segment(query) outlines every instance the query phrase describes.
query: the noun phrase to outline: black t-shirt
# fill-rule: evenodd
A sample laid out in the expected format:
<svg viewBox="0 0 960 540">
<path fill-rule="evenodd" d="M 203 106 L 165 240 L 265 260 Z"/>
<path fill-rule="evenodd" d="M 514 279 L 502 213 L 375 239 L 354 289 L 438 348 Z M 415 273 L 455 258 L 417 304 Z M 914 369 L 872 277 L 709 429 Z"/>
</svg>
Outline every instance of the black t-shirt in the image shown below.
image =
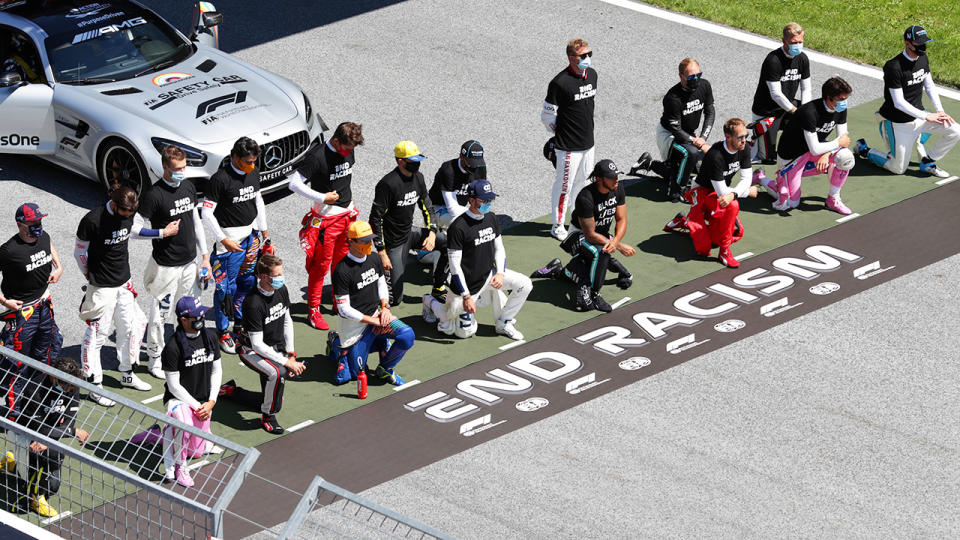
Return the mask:
<svg viewBox="0 0 960 540">
<path fill-rule="evenodd" d="M 578 225 L 580 224 L 579 219 L 593 218 L 595 222 L 595 232 L 604 236 L 609 237 L 610 226 L 614 221 L 617 207 L 625 204 L 625 195 L 622 184 L 617 185 L 617 189 L 605 194 L 601 193 L 597 183 L 593 182 L 579 192 L 576 199 L 573 214 L 578 220 Z M 583 225 L 578 226 L 583 231 Z"/>
<path fill-rule="evenodd" d="M 660 125 L 669 131 L 679 143 L 686 142 L 695 137 L 700 126 L 704 113 L 706 113 L 706 119 L 702 133 L 705 139 L 709 135 L 714 117 L 714 101 L 711 84 L 705 79 L 701 79 L 698 88 L 691 92 L 678 83 L 669 89 L 662 101 L 663 105 L 663 113 L 660 120 Z"/>
<path fill-rule="evenodd" d="M 18 399 L 19 406 L 22 407 L 21 414 L 16 418 L 17 423 L 55 440 L 74 435 L 76 416 L 79 409 L 79 398 L 78 389 L 74 388 L 66 393 L 56 389 L 48 374 L 38 370 L 29 377 L 25 384 Z"/>
<path fill-rule="evenodd" d="M 587 69 L 585 78 L 577 75 L 568 67 L 561 71 L 550 81 L 545 101 L 558 106 L 555 134 L 556 134 L 556 148 L 565 151 L 582 151 L 594 147 L 594 121 L 595 95 L 597 91 L 597 72 L 592 68 Z"/>
<path fill-rule="evenodd" d="M 172 339 L 166 342 L 161 355 L 161 367 L 163 371 L 179 372 L 181 386 L 195 399 L 201 403 L 208 401 L 211 393 L 211 376 L 214 361 L 220 359 L 220 353 L 217 340 L 208 328 L 201 331 L 207 334 L 206 341 L 199 332 L 194 338 L 189 337 L 181 328 L 177 328 Z M 176 398 L 165 384 L 165 389 L 163 399 L 164 403 Z"/>
<path fill-rule="evenodd" d="M 238 173 L 231 164 L 227 163 L 211 176 L 207 184 L 207 189 L 204 195 L 207 200 L 218 203 L 213 213 L 221 227 L 236 227 L 252 225 L 257 218 L 256 195 L 260 189 L 259 171 L 255 169 L 249 174 Z"/>
<path fill-rule="evenodd" d="M 501 235 L 501 229 L 495 214 L 491 212 L 486 213 L 481 220 L 473 218 L 469 213 L 465 212 L 452 223 L 447 233 L 448 249 L 462 251 L 461 265 L 469 292 L 474 295 L 483 287 L 491 271 L 496 269 L 495 252 L 495 238 Z"/>
<path fill-rule="evenodd" d="M 921 110 L 925 109 L 922 102 L 923 84 L 926 75 L 930 73 L 929 60 L 926 55 L 919 56 L 917 60 L 911 60 L 902 52 L 884 64 L 883 70 L 884 76 L 884 100 L 879 110 L 880 114 L 886 119 L 896 123 L 904 123 L 911 122 L 916 118 L 894 107 L 890 92 L 890 88 L 901 88 L 906 102 Z"/>
<path fill-rule="evenodd" d="M 161 266 L 173 267 L 186 265 L 195 259 L 197 254 L 196 237 L 193 212 L 197 204 L 196 188 L 192 182 L 183 181 L 176 187 L 171 186 L 161 179 L 157 182 L 142 196 L 138 210 L 139 214 L 149 221 L 152 228 L 161 229 L 173 221 L 180 220 L 179 231 L 175 236 L 152 240 L 153 245 L 152 258 Z"/>
<path fill-rule="evenodd" d="M 837 125 L 846 123 L 847 112 L 828 112 L 823 99 L 817 99 L 800 106 L 791 121 L 786 127 L 780 137 L 777 149 L 779 157 L 786 160 L 793 160 L 809 151 L 803 132 L 808 131 L 816 133 L 819 141 L 824 142 Z"/>
<path fill-rule="evenodd" d="M 402 245 L 407 242 L 412 228 L 415 207 L 420 204 L 425 225 L 430 226 L 430 217 L 426 202 L 428 195 L 423 175 L 420 171 L 410 177 L 403 175 L 397 167 L 378 182 L 375 188 L 375 195 L 370 216 L 370 223 L 374 233 L 381 237 L 376 241 L 379 250 L 380 242 L 388 249 Z"/>
<path fill-rule="evenodd" d="M 441 191 L 455 192 L 458 203 L 462 206 L 467 206 L 468 202 L 467 189 L 469 183 L 476 179 L 485 179 L 487 175 L 485 166 L 478 167 L 475 172 L 466 171 L 462 170 L 459 164 L 460 157 L 442 163 L 435 176 L 434 182 L 429 191 L 430 200 L 434 206 L 446 206 Z"/>
<path fill-rule="evenodd" d="M 697 184 L 709 190 L 713 191 L 712 181 L 723 181 L 729 187 L 733 178 L 742 169 L 751 169 L 750 149 L 746 147 L 738 153 L 729 153 L 724 142 L 719 142 L 711 146 L 704 157 L 697 179 Z"/>
<path fill-rule="evenodd" d="M 0 290 L 6 298 L 26 302 L 32 302 L 41 297 L 48 286 L 48 279 L 52 271 L 52 253 L 50 236 L 44 231 L 39 239 L 32 243 L 28 243 L 22 240 L 19 235 L 14 235 L 0 247 L 0 272 L 2 272 L 2 283 L 0 283 Z"/>
<path fill-rule="evenodd" d="M 335 268 L 331 279 L 334 295 L 339 296 L 349 295 L 350 306 L 365 315 L 372 316 L 380 308 L 380 299 L 378 285 L 378 281 L 384 274 L 380 258 L 374 254 L 365 257 L 362 262 L 358 262 L 349 256 L 345 256 Z"/>
<path fill-rule="evenodd" d="M 809 60 L 806 54 L 802 52 L 793 58 L 788 57 L 781 46 L 767 55 L 762 65 L 760 77 L 755 93 L 752 108 L 754 114 L 764 116 L 779 116 L 785 112 L 773 99 L 767 86 L 767 82 L 780 81 L 782 94 L 795 103 L 799 103 L 796 97 L 801 80 L 810 78 Z"/>
<path fill-rule="evenodd" d="M 264 294 L 257 288 L 247 295 L 243 303 L 243 329 L 248 332 L 262 332 L 264 344 L 271 347 L 285 345 L 284 328 L 285 315 L 289 312 L 290 305 L 289 294 L 286 286 L 274 291 L 273 295 L 268 296 Z"/>
<path fill-rule="evenodd" d="M 331 148 L 331 144 L 327 143 L 315 149 L 306 156 L 299 166 L 298 171 L 308 184 L 315 190 L 321 193 L 337 191 L 339 199 L 331 205 L 347 208 L 352 201 L 351 183 L 352 179 L 352 168 L 355 162 L 355 155 L 352 151 L 346 158 Z"/>
<path fill-rule="evenodd" d="M 131 277 L 128 255 L 128 242 L 133 223 L 133 216 L 125 218 L 108 211 L 107 206 L 100 206 L 87 213 L 81 220 L 77 230 L 77 239 L 89 242 L 87 267 L 89 280 L 93 285 L 104 287 L 118 287 L 126 283 Z"/>
</svg>

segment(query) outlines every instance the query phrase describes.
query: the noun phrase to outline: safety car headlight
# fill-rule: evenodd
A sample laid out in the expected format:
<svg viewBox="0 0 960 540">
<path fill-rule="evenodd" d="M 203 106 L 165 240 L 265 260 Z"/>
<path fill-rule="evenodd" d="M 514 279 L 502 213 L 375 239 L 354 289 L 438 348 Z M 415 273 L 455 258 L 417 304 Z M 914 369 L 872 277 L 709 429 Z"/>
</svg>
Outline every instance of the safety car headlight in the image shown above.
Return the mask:
<svg viewBox="0 0 960 540">
<path fill-rule="evenodd" d="M 314 117 L 311 104 L 309 99 L 306 94 L 302 91 L 303 101 L 304 99 L 305 113 L 306 121 L 308 130 L 311 129 L 314 121 Z"/>
<path fill-rule="evenodd" d="M 186 155 L 187 166 L 200 167 L 205 165 L 207 161 L 207 154 L 200 150 L 179 142 L 157 137 L 154 137 L 150 140 L 158 152 L 162 154 L 165 147 L 172 145 L 176 146 L 183 150 Z"/>
</svg>

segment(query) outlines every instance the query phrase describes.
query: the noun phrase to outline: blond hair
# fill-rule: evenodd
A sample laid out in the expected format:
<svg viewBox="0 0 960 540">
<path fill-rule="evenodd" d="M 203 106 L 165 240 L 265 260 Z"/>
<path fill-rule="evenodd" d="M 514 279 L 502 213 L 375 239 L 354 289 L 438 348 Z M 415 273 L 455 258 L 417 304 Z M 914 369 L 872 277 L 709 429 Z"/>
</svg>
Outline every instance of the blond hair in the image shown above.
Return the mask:
<svg viewBox="0 0 960 540">
<path fill-rule="evenodd" d="M 584 40 L 579 38 L 571 39 L 566 46 L 566 52 L 567 56 L 572 56 L 576 55 L 576 50 L 583 48 L 588 48 L 589 46 L 588 42 Z"/>
<path fill-rule="evenodd" d="M 788 39 L 794 36 L 804 33 L 804 30 L 800 24 L 795 22 L 789 22 L 783 29 L 783 39 Z"/>
</svg>

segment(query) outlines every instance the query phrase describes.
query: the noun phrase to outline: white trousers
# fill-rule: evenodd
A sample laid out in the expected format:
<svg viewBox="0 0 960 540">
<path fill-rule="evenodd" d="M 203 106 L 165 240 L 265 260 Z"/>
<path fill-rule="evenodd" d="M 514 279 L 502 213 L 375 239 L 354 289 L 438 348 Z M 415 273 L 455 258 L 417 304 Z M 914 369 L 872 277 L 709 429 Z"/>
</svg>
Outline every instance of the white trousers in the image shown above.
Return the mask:
<svg viewBox="0 0 960 540">
<path fill-rule="evenodd" d="M 117 329 L 116 344 L 120 371 L 130 371 L 138 360 L 144 333 L 147 324 L 146 317 L 136 302 L 133 285 L 130 281 L 119 287 L 99 287 L 89 283 L 80 310 L 80 318 L 88 324 L 83 335 L 81 351 L 84 376 L 96 384 L 102 383 L 103 375 L 100 353 L 115 324 Z"/>
<path fill-rule="evenodd" d="M 159 367 L 161 353 L 165 345 L 165 323 L 173 321 L 172 313 L 177 301 L 184 296 L 192 296 L 199 297 L 199 289 L 197 281 L 198 265 L 195 261 L 183 266 L 171 267 L 158 265 L 151 257 L 144 272 L 144 290 L 153 297 L 147 328 L 146 347 L 150 368 Z"/>
<path fill-rule="evenodd" d="M 494 318 L 497 323 L 505 323 L 511 320 L 515 320 L 524 303 L 532 290 L 532 282 L 530 278 L 508 268 L 504 272 L 503 286 L 498 290 L 489 285 L 493 274 L 488 277 L 487 281 L 474 298 L 478 309 L 487 305 L 492 305 Z M 447 295 L 447 302 L 442 305 L 437 302 L 431 303 L 431 308 L 440 321 L 447 323 L 456 319 L 463 311 L 463 300 L 461 296 L 450 291 Z M 503 291 L 510 291 L 505 295 Z"/>
<path fill-rule="evenodd" d="M 913 152 L 913 148 L 919 138 L 925 133 L 939 137 L 935 145 L 926 154 L 931 160 L 936 161 L 943 158 L 960 139 L 960 124 L 954 123 L 950 127 L 946 127 L 939 123 L 932 123 L 922 119 L 915 119 L 911 122 L 903 123 L 896 123 L 885 120 L 878 112 L 877 117 L 880 124 L 880 132 L 886 147 L 880 150 L 888 152 L 888 158 L 882 166 L 895 174 L 903 174 L 906 170 Z"/>
<path fill-rule="evenodd" d="M 586 185 L 588 176 L 592 172 L 594 165 L 594 147 L 583 151 L 567 151 L 556 149 L 557 165 L 554 183 L 552 189 L 551 206 L 552 223 L 561 225 L 565 223 L 568 209 L 573 206 L 576 197 L 581 189 Z"/>
</svg>

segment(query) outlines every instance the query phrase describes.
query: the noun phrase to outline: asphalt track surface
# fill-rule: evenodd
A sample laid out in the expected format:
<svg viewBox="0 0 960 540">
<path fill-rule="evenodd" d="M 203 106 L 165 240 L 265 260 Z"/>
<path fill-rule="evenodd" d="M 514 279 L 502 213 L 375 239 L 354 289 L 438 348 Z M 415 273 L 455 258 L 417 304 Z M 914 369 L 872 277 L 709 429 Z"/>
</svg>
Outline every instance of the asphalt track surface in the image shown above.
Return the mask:
<svg viewBox="0 0 960 540">
<path fill-rule="evenodd" d="M 956 256 L 634 384 L 365 492 L 370 499 L 462 537 L 640 536 L 955 536 L 957 427 L 957 310 L 953 285 L 960 276 Z M 734 115 L 748 117 L 758 67 L 767 50 L 596 2 L 407 2 L 351 2 L 349 7 L 325 6 L 321 14 L 313 2 L 285 2 L 282 9 L 266 10 L 257 2 L 239 1 L 219 6 L 227 14 L 222 48 L 301 83 L 330 126 L 347 119 L 363 123 L 368 143 L 358 151 L 355 199 L 370 202 L 375 181 L 391 168 L 391 149 L 398 139 L 414 139 L 430 158 L 424 168 L 428 176 L 468 138 L 482 140 L 498 198 L 495 211 L 518 221 L 546 214 L 552 174 L 538 153 L 547 136 L 537 117 L 548 80 L 564 66 L 563 45 L 575 35 L 591 41 L 600 78 L 597 102 L 597 157 L 609 157 L 626 167 L 642 150 L 654 150 L 652 136 L 663 92 L 676 81 L 676 65 L 683 56 L 696 56 L 714 87 L 719 121 Z M 51 215 L 45 222 L 69 270 L 54 291 L 61 312 L 73 314 L 80 300 L 80 278 L 70 261 L 71 239 L 82 213 L 103 201 L 99 187 L 34 160 L 0 157 L 0 180 L 8 201 L 37 199 Z M 272 235 L 293 239 L 306 204 L 294 196 L 268 205 Z M 854 86 L 851 106 L 876 98 L 883 88 L 877 79 L 840 73 Z M 186 21 L 189 2 L 147 2 L 172 19 Z M 60 318 L 67 345 L 77 346 L 82 328 L 70 316 Z M 149 249 L 145 242 L 130 252 L 134 268 L 144 265 Z M 287 267 L 288 281 L 303 284 L 307 278 L 298 263 Z M 838 70 L 812 67 L 814 88 Z M 390 448 L 386 437 L 373 433 L 361 444 Z M 277 522 L 289 512 L 277 509 Z"/>
</svg>

